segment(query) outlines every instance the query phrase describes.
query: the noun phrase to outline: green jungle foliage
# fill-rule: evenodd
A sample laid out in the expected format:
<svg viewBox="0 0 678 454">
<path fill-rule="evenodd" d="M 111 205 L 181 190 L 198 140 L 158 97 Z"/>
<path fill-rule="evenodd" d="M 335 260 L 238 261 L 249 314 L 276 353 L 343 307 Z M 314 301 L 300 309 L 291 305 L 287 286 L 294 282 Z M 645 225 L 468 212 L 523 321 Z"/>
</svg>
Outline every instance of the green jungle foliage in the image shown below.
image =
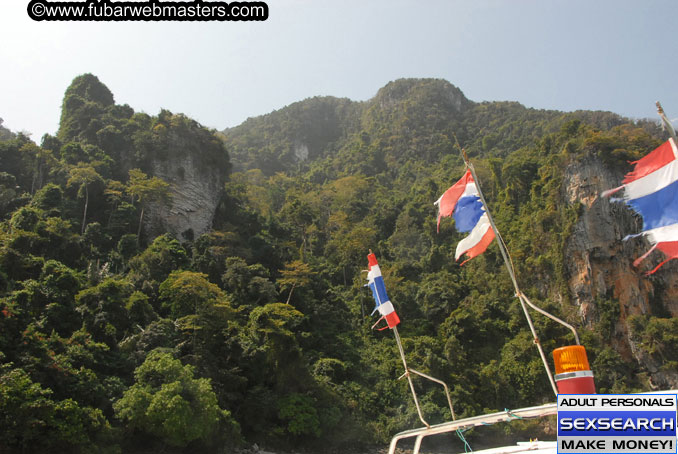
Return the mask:
<svg viewBox="0 0 678 454">
<path fill-rule="evenodd" d="M 456 244 L 463 237 L 446 218 L 437 234 L 434 200 L 463 174 L 463 160 L 454 145 L 456 136 L 473 159 L 490 206 L 512 252 L 522 286 L 533 301 L 580 327 L 602 390 L 627 391 L 642 389 L 642 370 L 609 346 L 615 320 L 614 303 L 601 305 L 602 330 L 582 328 L 567 292 L 563 248 L 580 211 L 561 200 L 562 170 L 574 160 L 595 156 L 618 170 L 659 143 L 660 133 L 655 124 L 627 120 L 611 113 L 540 111 L 509 102 L 473 103 L 449 83 L 439 80 L 402 80 L 390 83 L 364 104 L 336 98 L 311 98 L 218 134 L 181 115 L 163 111 L 154 117 L 115 103 L 112 94 L 94 75 L 78 76 L 65 93 L 59 132 L 36 145 L 27 135 L 3 133 L 0 148 L 0 452 L 221 452 L 252 442 L 284 449 L 354 449 L 386 442 L 395 432 L 420 425 L 405 382 L 396 380 L 403 370 L 391 331 L 371 331 L 373 302 L 365 283 L 366 254 L 371 247 L 378 256 L 390 296 L 402 320 L 400 330 L 410 365 L 449 383 L 457 417 L 553 401 L 553 396 L 496 245 L 461 268 L 453 259 Z M 233 168 L 210 232 L 185 243 L 165 234 L 154 238 L 142 230 L 144 209 L 171 198 L 171 187 L 151 173 L 153 161 L 175 159 L 179 153 L 191 154 L 207 167 Z M 647 353 L 674 367 L 677 361 L 674 319 L 646 316 L 633 319 L 633 329 Z M 443 390 L 424 381 L 415 380 L 427 421 L 437 424 L 450 418 Z M 535 318 L 546 351 L 572 342 L 569 333 L 548 319 Z M 539 429 L 519 424 L 502 429 L 496 435 L 521 436 Z"/>
</svg>

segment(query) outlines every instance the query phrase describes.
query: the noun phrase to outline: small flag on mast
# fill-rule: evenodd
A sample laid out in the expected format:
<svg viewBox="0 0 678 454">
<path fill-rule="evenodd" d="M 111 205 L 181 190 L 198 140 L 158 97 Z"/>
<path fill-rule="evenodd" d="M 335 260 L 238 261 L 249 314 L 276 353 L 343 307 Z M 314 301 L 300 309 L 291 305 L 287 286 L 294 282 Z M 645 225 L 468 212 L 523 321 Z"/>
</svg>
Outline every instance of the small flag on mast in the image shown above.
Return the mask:
<svg viewBox="0 0 678 454">
<path fill-rule="evenodd" d="M 454 216 L 456 229 L 461 232 L 471 232 L 468 236 L 459 242 L 456 249 L 455 260 L 459 259 L 464 253 L 469 257 L 460 264 L 463 265 L 469 260 L 483 253 L 495 237 L 495 235 L 484 207 L 470 169 L 467 169 L 463 177 L 452 186 L 434 203 L 439 207 L 438 220 L 438 232 L 442 217 Z"/>
<path fill-rule="evenodd" d="M 622 186 L 603 192 L 602 196 L 608 197 L 622 190 L 624 191 L 623 200 L 643 217 L 643 228 L 641 233 L 627 236 L 625 239 L 637 236 L 644 236 L 654 246 L 634 262 L 634 266 L 638 266 L 651 252 L 657 249 L 663 252 L 668 258 L 647 274 L 652 274 L 667 262 L 678 257 L 678 149 L 674 140 L 669 140 L 639 160 L 634 162 L 634 169 L 625 176 Z"/>
<path fill-rule="evenodd" d="M 385 319 L 389 328 L 393 328 L 399 324 L 400 320 L 394 309 L 393 305 L 390 301 L 386 292 L 384 281 L 375 254 L 371 252 L 367 255 L 369 267 L 367 279 L 369 288 L 371 289 L 376 305 L 375 309 L 372 313 L 378 311 L 381 315 L 380 319 Z"/>
</svg>

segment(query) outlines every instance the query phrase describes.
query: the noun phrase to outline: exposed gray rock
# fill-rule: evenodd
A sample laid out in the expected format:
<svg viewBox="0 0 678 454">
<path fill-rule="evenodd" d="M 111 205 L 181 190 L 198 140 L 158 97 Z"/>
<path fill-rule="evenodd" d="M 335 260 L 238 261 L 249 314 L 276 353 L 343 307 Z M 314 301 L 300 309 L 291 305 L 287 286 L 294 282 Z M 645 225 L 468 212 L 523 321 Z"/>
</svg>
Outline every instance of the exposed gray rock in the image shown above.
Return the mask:
<svg viewBox="0 0 678 454">
<path fill-rule="evenodd" d="M 298 161 L 302 162 L 308 159 L 309 155 L 309 150 L 308 146 L 302 143 L 303 144 L 299 144 L 295 147 L 294 154 Z"/>
<path fill-rule="evenodd" d="M 169 206 L 165 206 L 157 204 L 150 206 L 145 217 L 144 230 L 150 233 L 168 231 L 181 240 L 187 240 L 207 232 L 211 227 L 215 211 L 221 197 L 226 174 L 226 169 L 212 168 L 202 165 L 194 155 L 188 153 L 179 159 L 155 160 L 152 164 L 152 174 L 168 182 L 171 186 L 171 202 Z"/>
<path fill-rule="evenodd" d="M 604 191 L 618 186 L 624 175 L 612 171 L 595 157 L 570 164 L 565 171 L 563 185 L 563 197 L 567 203 L 581 204 L 580 216 L 564 250 L 570 293 L 585 324 L 592 326 L 597 322 L 598 315 L 595 301 L 602 299 L 612 300 L 619 303 L 620 317 L 615 329 L 614 343 L 617 350 L 627 357 L 633 357 L 650 371 L 653 383 L 662 387 L 675 387 L 678 383 L 678 373 L 660 372 L 655 360 L 643 352 L 634 340 L 627 320 L 631 315 L 652 314 L 652 308 L 649 303 L 653 298 L 661 300 L 664 307 L 674 316 L 678 316 L 678 306 L 675 301 L 678 276 L 674 273 L 663 272 L 650 279 L 645 274 L 651 264 L 644 264 L 637 268 L 633 266 L 633 260 L 640 256 L 651 247 L 643 238 L 635 238 L 624 241 L 624 236 L 639 232 L 642 226 L 642 219 L 622 202 L 615 202 L 599 195 Z M 662 282 L 661 288 L 656 289 L 654 283 L 658 280 Z"/>
</svg>

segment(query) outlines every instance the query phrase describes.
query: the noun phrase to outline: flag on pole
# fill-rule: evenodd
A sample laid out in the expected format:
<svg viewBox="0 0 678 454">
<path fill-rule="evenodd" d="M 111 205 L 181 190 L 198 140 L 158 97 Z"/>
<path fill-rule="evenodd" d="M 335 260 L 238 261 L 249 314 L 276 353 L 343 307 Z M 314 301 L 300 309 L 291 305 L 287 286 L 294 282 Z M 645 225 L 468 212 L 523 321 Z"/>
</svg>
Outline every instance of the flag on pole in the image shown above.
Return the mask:
<svg viewBox="0 0 678 454">
<path fill-rule="evenodd" d="M 634 266 L 638 266 L 651 252 L 657 249 L 663 252 L 668 258 L 647 274 L 652 274 L 667 262 L 672 259 L 678 258 L 678 149 L 673 139 L 669 140 L 640 160 L 633 162 L 635 168 L 626 175 L 621 186 L 604 192 L 603 196 L 607 197 L 623 190 L 623 200 L 643 217 L 643 227 L 641 233 L 628 236 L 624 239 L 637 236 L 645 236 L 653 247 L 634 262 Z"/>
<path fill-rule="evenodd" d="M 465 253 L 468 257 L 461 265 L 484 252 L 495 237 L 495 233 L 491 226 L 488 216 L 482 202 L 470 169 L 467 169 L 463 177 L 452 186 L 434 203 L 439 207 L 438 220 L 438 232 L 442 217 L 454 216 L 457 230 L 461 232 L 471 232 L 468 236 L 459 242 L 456 249 L 455 260 L 457 260 Z"/>
<path fill-rule="evenodd" d="M 371 252 L 367 255 L 369 268 L 367 279 L 368 285 L 371 290 L 376 303 L 375 309 L 372 314 L 377 310 L 381 315 L 380 319 L 385 319 L 389 328 L 393 328 L 399 324 L 400 320 L 394 308 L 387 295 L 382 275 L 375 254 Z"/>
</svg>

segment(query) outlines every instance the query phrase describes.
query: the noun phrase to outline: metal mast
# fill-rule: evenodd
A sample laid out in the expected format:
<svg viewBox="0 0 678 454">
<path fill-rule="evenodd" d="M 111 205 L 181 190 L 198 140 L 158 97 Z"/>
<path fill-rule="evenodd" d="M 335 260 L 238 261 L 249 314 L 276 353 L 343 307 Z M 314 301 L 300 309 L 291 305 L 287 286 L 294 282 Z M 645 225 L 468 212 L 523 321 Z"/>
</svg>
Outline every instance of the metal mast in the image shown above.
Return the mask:
<svg viewBox="0 0 678 454">
<path fill-rule="evenodd" d="M 479 185 L 477 176 L 474 167 L 468 158 L 465 151 L 460 145 L 455 135 L 455 142 L 460 151 L 466 166 L 471 172 L 475 185 L 491 226 L 495 234 L 499 248 L 515 289 L 515 295 L 519 300 L 533 337 L 533 341 L 537 347 L 555 395 L 559 393 L 544 352 L 527 307 L 528 306 L 543 315 L 557 322 L 571 330 L 575 337 L 576 343 L 579 344 L 579 338 L 574 327 L 555 316 L 534 305 L 521 291 L 517 281 L 513 264 L 504 241 L 493 219 L 481 189 Z"/>
</svg>

